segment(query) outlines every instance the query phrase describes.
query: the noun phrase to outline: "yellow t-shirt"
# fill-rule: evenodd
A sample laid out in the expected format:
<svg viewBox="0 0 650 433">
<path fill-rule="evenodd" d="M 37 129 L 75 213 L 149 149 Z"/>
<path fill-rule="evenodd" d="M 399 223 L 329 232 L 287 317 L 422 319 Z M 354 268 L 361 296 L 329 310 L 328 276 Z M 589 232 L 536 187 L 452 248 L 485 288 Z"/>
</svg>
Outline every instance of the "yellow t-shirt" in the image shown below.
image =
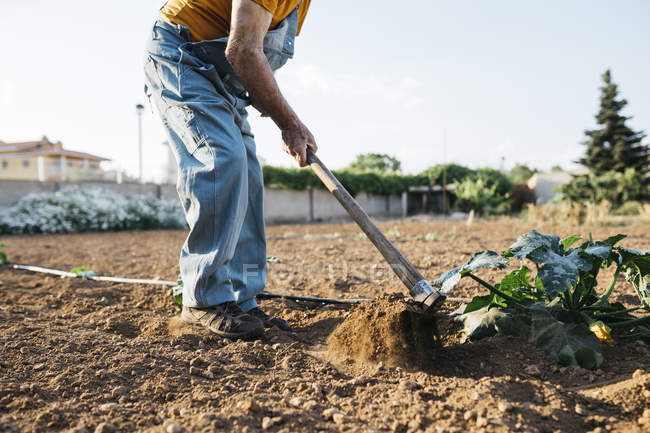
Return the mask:
<svg viewBox="0 0 650 433">
<path fill-rule="evenodd" d="M 160 9 L 161 16 L 167 21 L 173 24 L 184 25 L 189 29 L 193 41 L 210 40 L 228 36 L 230 26 L 232 7 L 232 0 L 170 0 Z M 298 6 L 300 0 L 252 0 L 273 14 L 270 28 L 272 29 Z M 298 34 L 301 28 L 309 7 L 310 0 L 302 0 L 298 13 L 299 19 Z"/>
</svg>

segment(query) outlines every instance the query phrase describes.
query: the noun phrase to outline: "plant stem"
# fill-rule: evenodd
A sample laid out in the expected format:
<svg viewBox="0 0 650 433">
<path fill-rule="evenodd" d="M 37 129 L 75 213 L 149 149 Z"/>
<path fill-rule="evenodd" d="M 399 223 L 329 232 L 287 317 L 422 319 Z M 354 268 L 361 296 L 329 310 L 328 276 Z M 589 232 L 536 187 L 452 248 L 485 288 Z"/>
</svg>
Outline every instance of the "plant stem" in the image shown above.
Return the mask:
<svg viewBox="0 0 650 433">
<path fill-rule="evenodd" d="M 650 334 L 646 333 L 634 333 L 636 334 L 631 334 L 627 335 L 617 336 L 617 339 L 631 339 L 646 338 L 650 338 Z"/>
<path fill-rule="evenodd" d="M 607 301 L 609 297 L 612 292 L 616 282 L 620 273 L 620 269 L 621 268 L 617 267 L 614 273 L 613 277 L 607 290 L 606 291 L 592 306 L 600 306 L 604 305 Z"/>
<path fill-rule="evenodd" d="M 594 313 L 599 315 L 597 316 L 601 317 L 614 316 L 620 314 L 632 312 L 643 308 L 639 306 L 640 307 L 635 307 L 623 310 L 614 311 L 614 312 L 601 313 L 601 312 L 596 310 Z"/>
<path fill-rule="evenodd" d="M 637 325 L 644 324 L 647 322 L 650 322 L 650 315 L 643 317 L 639 318 L 625 321 L 611 323 L 611 324 L 608 325 L 612 328 L 617 328 L 629 326 L 633 326 Z"/>
<path fill-rule="evenodd" d="M 476 276 L 469 271 L 466 275 L 485 287 L 493 293 L 501 297 L 522 308 L 526 309 L 526 307 L 520 304 L 517 300 L 506 294 L 497 289 L 493 286 L 487 282 Z"/>
<path fill-rule="evenodd" d="M 582 309 L 585 305 L 588 299 L 588 295 L 591 293 L 588 293 L 583 296 L 578 304 L 577 308 L 578 310 Z M 592 291 L 594 290 L 592 289 L 591 289 Z"/>
<path fill-rule="evenodd" d="M 597 321 L 590 317 L 584 312 L 580 312 L 581 317 L 584 319 L 588 326 L 592 326 L 590 325 L 595 322 Z"/>
<path fill-rule="evenodd" d="M 567 293 L 568 292 L 565 292 L 560 294 L 560 298 L 561 298 L 563 303 L 567 310 L 571 310 L 571 307 L 569 297 Z"/>
<path fill-rule="evenodd" d="M 574 287 L 573 291 L 572 293 L 570 287 L 565 293 L 569 302 L 570 308 L 568 309 L 575 311 L 576 309 L 576 304 L 574 295 L 577 288 Z"/>
</svg>

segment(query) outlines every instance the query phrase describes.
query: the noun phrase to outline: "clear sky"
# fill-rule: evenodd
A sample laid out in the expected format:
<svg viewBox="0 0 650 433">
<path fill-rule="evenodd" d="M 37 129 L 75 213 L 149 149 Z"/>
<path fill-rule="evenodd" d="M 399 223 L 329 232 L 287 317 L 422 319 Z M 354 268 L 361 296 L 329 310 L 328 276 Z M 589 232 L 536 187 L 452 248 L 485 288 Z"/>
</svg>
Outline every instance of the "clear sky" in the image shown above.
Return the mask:
<svg viewBox="0 0 650 433">
<path fill-rule="evenodd" d="M 600 0 L 542 1 L 375 1 L 314 0 L 296 47 L 296 57 L 276 75 L 283 91 L 315 136 L 324 162 L 334 168 L 344 167 L 359 153 L 376 152 L 398 156 L 406 172 L 416 172 L 444 160 L 474 166 L 506 166 L 522 161 L 543 169 L 556 164 L 569 168 L 582 151 L 583 129 L 594 127 L 602 71 L 609 67 L 629 104 L 625 113 L 634 117 L 629 123 L 632 128 L 650 130 L 650 0 L 604 1 Z M 36 140 L 43 135 L 62 141 L 67 148 L 108 156 L 134 175 L 137 171 L 137 121 L 134 105 L 144 102 L 142 78 L 143 47 L 162 0 L 115 0 L 100 2 L 73 0 L 4 0 L 0 20 L 0 141 Z M 148 109 L 143 118 L 146 179 L 159 179 L 168 154 L 162 144 L 166 137 L 159 120 Z M 267 163 L 289 166 L 294 162 L 282 152 L 275 124 L 251 110 L 251 120 L 257 140 L 259 154 Z M 446 155 L 443 149 L 443 131 L 446 131 Z"/>
</svg>

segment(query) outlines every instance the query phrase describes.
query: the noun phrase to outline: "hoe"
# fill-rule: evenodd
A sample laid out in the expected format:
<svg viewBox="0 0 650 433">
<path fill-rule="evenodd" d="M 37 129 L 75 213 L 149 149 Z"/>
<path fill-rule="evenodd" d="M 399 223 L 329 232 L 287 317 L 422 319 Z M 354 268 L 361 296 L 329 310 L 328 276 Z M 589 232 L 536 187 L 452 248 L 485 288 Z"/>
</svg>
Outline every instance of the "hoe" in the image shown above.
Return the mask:
<svg viewBox="0 0 650 433">
<path fill-rule="evenodd" d="M 413 265 L 386 237 L 370 218 L 364 210 L 316 155 L 308 149 L 307 154 L 307 160 L 314 172 L 364 232 L 386 260 L 394 272 L 408 289 L 411 296 L 419 305 L 423 313 L 431 312 L 433 306 L 443 301 L 446 296 L 433 288 Z"/>
</svg>

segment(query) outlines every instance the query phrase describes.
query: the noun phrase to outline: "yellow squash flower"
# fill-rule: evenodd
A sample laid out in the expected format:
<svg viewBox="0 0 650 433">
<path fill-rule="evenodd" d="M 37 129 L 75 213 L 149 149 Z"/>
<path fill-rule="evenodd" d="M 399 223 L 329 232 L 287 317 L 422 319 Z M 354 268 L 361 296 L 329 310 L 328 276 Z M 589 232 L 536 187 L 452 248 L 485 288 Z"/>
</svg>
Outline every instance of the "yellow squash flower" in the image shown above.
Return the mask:
<svg viewBox="0 0 650 433">
<path fill-rule="evenodd" d="M 595 321 L 588 327 L 596 336 L 601 342 L 613 343 L 614 341 L 611 335 L 611 328 L 609 327 L 601 321 Z"/>
</svg>

